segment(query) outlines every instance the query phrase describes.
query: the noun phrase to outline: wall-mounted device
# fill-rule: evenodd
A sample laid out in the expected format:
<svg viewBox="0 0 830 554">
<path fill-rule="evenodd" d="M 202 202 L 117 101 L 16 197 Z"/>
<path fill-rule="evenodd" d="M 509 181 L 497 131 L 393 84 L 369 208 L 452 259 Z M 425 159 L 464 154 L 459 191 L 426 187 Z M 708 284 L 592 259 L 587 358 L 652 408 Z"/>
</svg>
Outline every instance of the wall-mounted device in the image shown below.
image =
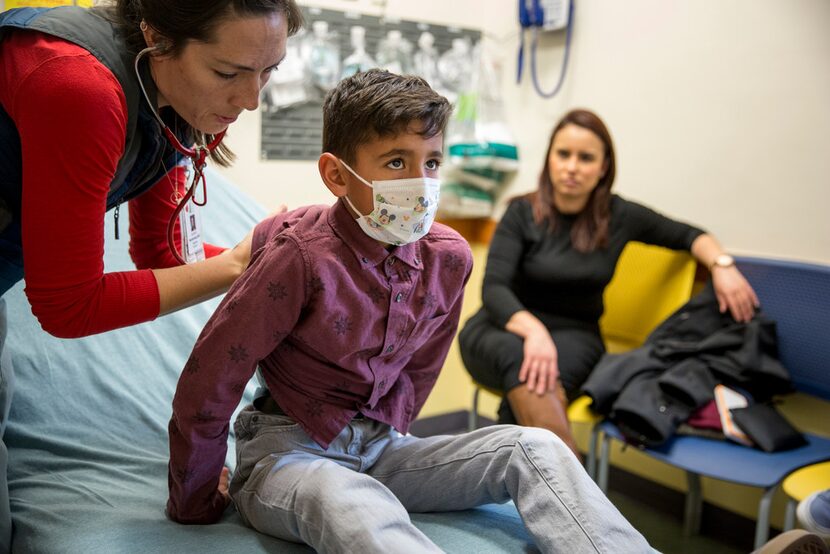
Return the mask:
<svg viewBox="0 0 830 554">
<path fill-rule="evenodd" d="M 526 33 L 530 29 L 531 37 L 530 47 L 531 51 L 530 70 L 534 87 L 538 94 L 544 98 L 550 98 L 557 94 L 564 80 L 569 54 L 574 9 L 573 0 L 518 0 L 519 22 L 521 28 L 517 68 L 517 83 L 521 82 L 524 62 L 525 38 Z M 559 81 L 554 89 L 548 93 L 542 91 L 538 81 L 537 72 L 536 54 L 538 37 L 538 32 L 556 32 L 566 29 L 566 39 L 565 52 Z"/>
</svg>

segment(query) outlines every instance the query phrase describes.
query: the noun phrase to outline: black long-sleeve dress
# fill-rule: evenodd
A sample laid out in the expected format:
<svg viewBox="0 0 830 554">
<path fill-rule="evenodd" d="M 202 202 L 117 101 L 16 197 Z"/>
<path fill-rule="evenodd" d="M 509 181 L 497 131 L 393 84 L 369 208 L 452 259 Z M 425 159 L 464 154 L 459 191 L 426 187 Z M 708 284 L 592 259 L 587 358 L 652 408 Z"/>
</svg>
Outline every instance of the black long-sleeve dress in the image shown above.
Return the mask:
<svg viewBox="0 0 830 554">
<path fill-rule="evenodd" d="M 523 357 L 523 338 L 505 330 L 506 322 L 519 310 L 528 310 L 546 325 L 557 347 L 560 378 L 569 397 L 574 397 L 604 351 L 598 322 L 603 310 L 603 291 L 610 281 L 622 250 L 629 241 L 638 241 L 678 250 L 690 250 L 692 242 L 705 231 L 696 227 L 670 219 L 646 207 L 614 195 L 611 200 L 611 215 L 608 246 L 588 253 L 578 252 L 572 245 L 570 234 L 576 215 L 560 215 L 556 231 L 550 232 L 546 222 L 541 225 L 534 222 L 531 204 L 525 197 L 512 201 L 496 229 L 489 251 L 482 292 L 483 307 L 466 322 L 459 337 L 462 357 L 467 369 L 476 380 L 489 387 L 508 391 L 520 384 L 518 376 Z"/>
</svg>

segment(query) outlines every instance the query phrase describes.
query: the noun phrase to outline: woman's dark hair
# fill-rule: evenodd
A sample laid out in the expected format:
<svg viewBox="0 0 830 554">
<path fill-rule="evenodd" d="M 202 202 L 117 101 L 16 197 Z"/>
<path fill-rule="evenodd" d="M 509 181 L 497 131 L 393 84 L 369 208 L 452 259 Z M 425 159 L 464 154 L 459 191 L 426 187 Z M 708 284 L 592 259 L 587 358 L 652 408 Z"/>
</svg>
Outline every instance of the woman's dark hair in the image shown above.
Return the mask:
<svg viewBox="0 0 830 554">
<path fill-rule="evenodd" d="M 135 55 L 147 46 L 140 26 L 142 21 L 165 38 L 157 53 L 178 55 L 190 40 L 210 42 L 217 27 L 224 18 L 232 16 L 258 16 L 277 12 L 285 15 L 289 36 L 294 35 L 304 24 L 302 13 L 294 0 L 117 0 L 112 7 L 104 8 L 124 33 L 130 54 Z M 228 166 L 235 155 L 222 143 L 210 156 L 220 165 Z M 206 137 L 195 129 L 191 132 L 194 141 L 206 143 Z"/>
<path fill-rule="evenodd" d="M 604 174 L 591 194 L 585 207 L 576 217 L 571 230 L 571 241 L 576 251 L 589 252 L 607 246 L 609 229 L 611 190 L 615 177 L 616 167 L 614 147 L 609 131 L 603 121 L 593 112 L 583 109 L 574 109 L 566 114 L 559 122 L 551 133 L 549 144 L 539 179 L 538 190 L 523 196 L 532 204 L 534 221 L 540 225 L 546 221 L 551 232 L 556 229 L 559 213 L 553 201 L 553 184 L 550 177 L 549 161 L 556 134 L 567 125 L 575 125 L 593 132 L 604 144 L 604 162 L 606 166 Z"/>
</svg>

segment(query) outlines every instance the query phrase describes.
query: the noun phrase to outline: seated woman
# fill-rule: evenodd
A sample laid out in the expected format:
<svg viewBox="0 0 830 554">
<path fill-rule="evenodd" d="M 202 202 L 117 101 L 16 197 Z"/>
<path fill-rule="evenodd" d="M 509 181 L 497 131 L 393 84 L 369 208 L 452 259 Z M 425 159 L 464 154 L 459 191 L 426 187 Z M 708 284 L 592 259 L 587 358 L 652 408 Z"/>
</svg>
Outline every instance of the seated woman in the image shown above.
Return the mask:
<svg viewBox="0 0 830 554">
<path fill-rule="evenodd" d="M 566 413 L 568 399 L 573 399 L 604 351 L 598 323 L 603 311 L 603 291 L 611 279 L 620 254 L 629 240 L 689 251 L 702 264 L 710 269 L 722 313 L 728 309 L 737 321 L 750 320 L 758 303 L 755 293 L 713 236 L 698 228 L 668 218 L 648 208 L 610 193 L 615 176 L 615 156 L 611 137 L 603 121 L 589 110 L 572 110 L 554 128 L 537 190 L 512 200 L 496 230 L 489 251 L 483 286 L 483 306 L 465 325 L 459 337 L 462 359 L 476 382 L 506 392 L 499 411 L 499 422 L 541 427 L 552 430 L 576 452 Z"/>
</svg>

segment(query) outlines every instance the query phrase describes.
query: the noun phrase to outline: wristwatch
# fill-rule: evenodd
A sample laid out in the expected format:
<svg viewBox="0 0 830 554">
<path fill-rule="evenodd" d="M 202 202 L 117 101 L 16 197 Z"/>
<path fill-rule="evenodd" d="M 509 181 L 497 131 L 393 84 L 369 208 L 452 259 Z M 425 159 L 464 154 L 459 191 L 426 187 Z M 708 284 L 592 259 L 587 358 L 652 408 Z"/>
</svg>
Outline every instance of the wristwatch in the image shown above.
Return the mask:
<svg viewBox="0 0 830 554">
<path fill-rule="evenodd" d="M 728 254 L 724 253 L 717 256 L 710 267 L 710 270 L 716 267 L 727 268 L 735 265 L 735 261 L 733 257 Z"/>
</svg>

